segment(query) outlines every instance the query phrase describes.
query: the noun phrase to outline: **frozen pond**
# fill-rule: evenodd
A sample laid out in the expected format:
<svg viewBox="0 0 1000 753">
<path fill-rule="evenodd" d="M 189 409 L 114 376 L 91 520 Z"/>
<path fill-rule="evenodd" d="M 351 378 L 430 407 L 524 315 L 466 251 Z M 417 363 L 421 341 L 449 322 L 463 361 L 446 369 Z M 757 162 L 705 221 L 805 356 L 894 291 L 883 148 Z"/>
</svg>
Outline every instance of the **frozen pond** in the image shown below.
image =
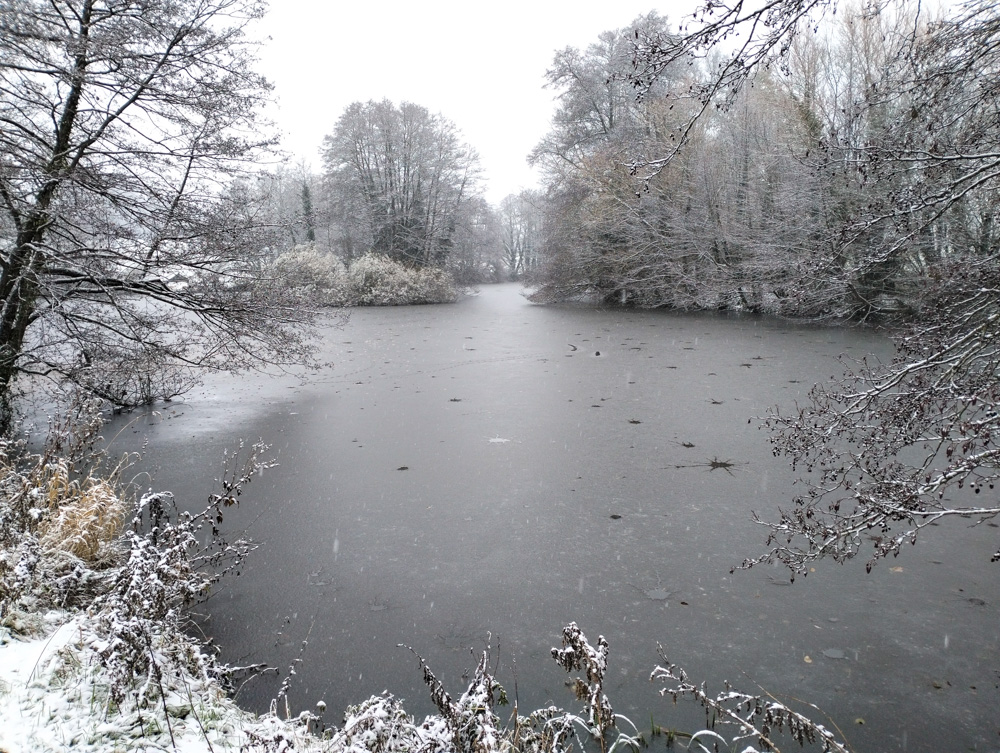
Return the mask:
<svg viewBox="0 0 1000 753">
<path fill-rule="evenodd" d="M 335 723 L 342 709 L 384 689 L 404 698 L 411 714 L 432 712 L 416 659 L 396 644 L 412 645 L 456 696 L 490 634 L 502 684 L 522 712 L 551 703 L 578 711 L 565 674 L 548 656 L 566 622 L 576 621 L 594 642 L 603 633 L 611 645 L 608 691 L 613 707 L 647 730 L 650 722 L 689 730 L 705 720 L 691 705 L 671 706 L 647 680 L 661 644 L 668 658 L 719 691 L 725 678 L 744 690 L 807 700 L 819 706 L 858 752 L 996 750 L 1000 747 L 1000 565 L 988 563 L 998 541 L 996 527 L 941 526 L 902 556 L 865 574 L 864 563 L 826 564 L 791 586 L 783 569 L 759 568 L 730 575 L 729 568 L 761 549 L 765 532 L 749 520 L 752 509 L 767 514 L 791 499 L 791 474 L 752 419 L 773 405 L 791 406 L 813 383 L 839 371 L 838 354 L 890 353 L 886 341 L 871 333 L 720 316 L 531 306 L 513 285 L 501 285 L 454 305 L 353 311 L 346 327 L 325 333 L 324 354 L 335 365 L 299 378 L 215 377 L 188 399 L 116 420 L 116 449 L 128 449 L 149 438 L 145 467 L 156 468 L 154 485 L 195 504 L 211 491 L 224 447 L 241 438 L 268 442 L 280 464 L 252 484 L 226 526 L 243 527 L 262 545 L 242 572 L 207 602 L 205 627 L 231 663 L 268 662 L 285 672 L 309 637 L 291 694 L 297 709 L 324 700 Z M 265 709 L 281 681 L 272 675 L 245 685 L 239 699 L 252 708 Z"/>
</svg>

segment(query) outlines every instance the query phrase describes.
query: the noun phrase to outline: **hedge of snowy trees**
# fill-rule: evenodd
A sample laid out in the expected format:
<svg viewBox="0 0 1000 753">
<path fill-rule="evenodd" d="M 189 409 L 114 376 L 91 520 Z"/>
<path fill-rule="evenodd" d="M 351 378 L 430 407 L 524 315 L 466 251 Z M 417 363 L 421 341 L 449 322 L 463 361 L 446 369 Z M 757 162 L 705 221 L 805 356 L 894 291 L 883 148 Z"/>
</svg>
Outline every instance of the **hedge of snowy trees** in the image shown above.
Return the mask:
<svg viewBox="0 0 1000 753">
<path fill-rule="evenodd" d="M 551 300 L 591 292 L 604 299 L 650 307 L 721 308 L 774 312 L 791 316 L 868 318 L 907 315 L 917 311 L 926 284 L 948 262 L 978 263 L 996 255 L 998 244 L 996 76 L 996 7 L 972 2 L 945 18 L 932 17 L 911 2 L 863 7 L 845 3 L 824 17 L 829 2 L 813 2 L 793 13 L 782 3 L 758 13 L 714 10 L 702 31 L 679 36 L 663 17 L 651 13 L 623 29 L 604 33 L 588 49 L 558 52 L 546 77 L 561 103 L 553 128 L 532 154 L 546 174 L 546 265 L 539 300 Z M 727 32 L 744 41 L 754 19 L 759 22 L 752 42 L 724 44 Z"/>
<path fill-rule="evenodd" d="M 990 524 L 1000 513 L 992 492 L 1000 479 L 997 323 L 1000 319 L 1000 155 L 995 147 L 1000 136 L 1000 11 L 992 1 L 967 0 L 940 18 L 926 18 L 908 3 L 867 6 L 862 11 L 827 0 L 779 0 L 756 8 L 707 3 L 686 32 L 677 36 L 651 22 L 636 27 L 633 83 L 642 107 L 663 112 L 666 140 L 650 140 L 651 127 L 632 142 L 630 166 L 650 187 L 628 221 L 603 226 L 596 252 L 604 295 L 628 297 L 709 294 L 696 304 L 730 305 L 802 315 L 902 320 L 893 333 L 898 352 L 889 363 L 847 362 L 841 376 L 813 388 L 806 403 L 769 417 L 774 449 L 808 474 L 792 506 L 758 520 L 770 530 L 765 554 L 746 559 L 744 567 L 777 562 L 804 576 L 821 557 L 843 561 L 865 553 L 869 570 L 882 557 L 895 556 L 930 526 L 949 518 Z M 698 193 L 661 191 L 684 187 L 692 174 L 713 189 L 700 195 L 711 242 L 680 258 L 632 254 L 632 230 L 677 231 L 689 220 L 655 222 L 659 205 L 673 209 L 675 218 L 696 214 Z M 726 162 L 691 163 L 690 151 L 729 140 Z M 589 264 L 552 269 L 548 294 L 574 290 L 563 283 Z M 712 181 L 711 164 L 729 178 Z M 824 13 L 837 10 L 836 22 L 824 23 Z"/>
</svg>

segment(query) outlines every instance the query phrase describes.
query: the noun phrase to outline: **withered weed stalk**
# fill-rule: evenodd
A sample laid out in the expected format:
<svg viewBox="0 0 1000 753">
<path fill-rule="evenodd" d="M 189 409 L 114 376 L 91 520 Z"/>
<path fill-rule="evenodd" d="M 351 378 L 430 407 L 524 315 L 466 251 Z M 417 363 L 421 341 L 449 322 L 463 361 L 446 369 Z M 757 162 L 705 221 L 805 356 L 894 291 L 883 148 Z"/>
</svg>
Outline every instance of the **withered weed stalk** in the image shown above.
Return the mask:
<svg viewBox="0 0 1000 753">
<path fill-rule="evenodd" d="M 585 673 L 586 681 L 578 677 L 574 681 L 574 690 L 578 699 L 587 701 L 588 719 L 587 727 L 591 734 L 603 743 L 607 734 L 618 725 L 611 705 L 603 689 L 604 679 L 607 669 L 609 645 L 603 635 L 599 636 L 597 648 L 592 647 L 574 621 L 563 628 L 562 649 L 552 648 L 551 654 L 555 661 L 568 672 L 581 671 Z"/>
<path fill-rule="evenodd" d="M 577 739 L 582 750 L 595 740 L 603 752 L 610 753 L 623 746 L 638 750 L 642 742 L 639 736 L 630 736 L 620 732 L 609 746 L 608 740 L 617 729 L 615 721 L 622 721 L 635 728 L 624 716 L 614 715 L 602 689 L 607 663 L 608 642 L 601 638 L 597 649 L 593 648 L 576 625 L 564 627 L 564 649 L 553 649 L 553 655 L 563 668 L 587 671 L 589 685 L 579 681 L 582 686 L 592 688 L 583 698 L 595 700 L 589 706 L 586 719 L 553 706 L 536 710 L 526 716 L 519 715 L 516 706 L 506 725 L 502 725 L 495 709 L 508 703 L 507 695 L 490 668 L 491 648 L 489 644 L 479 657 L 476 669 L 466 690 L 458 700 L 454 699 L 421 656 L 406 646 L 416 657 L 438 714 L 427 718 L 419 725 L 407 714 L 399 701 L 389 694 L 374 696 L 364 703 L 348 708 L 342 729 L 333 732 L 331 750 L 375 753 L 418 752 L 427 753 L 568 753 Z"/>
<path fill-rule="evenodd" d="M 684 670 L 666 659 L 661 648 L 660 655 L 666 665 L 656 667 L 651 674 L 651 681 L 672 681 L 677 685 L 660 690 L 661 695 L 671 697 L 675 704 L 681 698 L 686 696 L 693 699 L 705 709 L 707 728 L 692 735 L 689 748 L 705 753 L 714 753 L 720 750 L 731 750 L 743 753 L 758 753 L 762 751 L 782 752 L 777 743 L 784 739 L 790 739 L 802 746 L 819 746 L 821 753 L 851 753 L 849 749 L 822 725 L 812 720 L 770 696 L 749 694 L 736 690 L 726 681 L 724 691 L 713 696 L 707 692 L 705 684 L 697 685 L 690 682 Z M 720 726 L 734 732 L 729 739 L 716 730 Z"/>
</svg>

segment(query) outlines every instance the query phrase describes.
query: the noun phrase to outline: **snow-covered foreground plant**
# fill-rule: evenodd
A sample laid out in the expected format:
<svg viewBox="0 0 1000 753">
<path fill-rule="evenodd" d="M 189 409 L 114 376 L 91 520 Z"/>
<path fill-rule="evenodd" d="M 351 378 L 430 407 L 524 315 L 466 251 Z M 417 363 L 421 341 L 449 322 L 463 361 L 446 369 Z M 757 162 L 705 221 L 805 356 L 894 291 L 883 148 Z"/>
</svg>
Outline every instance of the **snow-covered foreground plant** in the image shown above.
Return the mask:
<svg viewBox="0 0 1000 753">
<path fill-rule="evenodd" d="M 624 745 L 637 751 L 641 740 L 619 732 L 614 736 L 616 718 L 632 725 L 624 717 L 612 715 L 610 704 L 602 690 L 607 661 L 608 644 L 601 635 L 597 649 L 593 648 L 574 622 L 563 629 L 564 649 L 552 649 L 552 655 L 567 671 L 584 670 L 588 680 L 576 679 L 576 686 L 590 689 L 577 697 L 588 701 L 587 718 L 553 707 L 543 708 L 521 717 L 516 706 L 506 725 L 502 725 L 495 706 L 508 704 L 507 694 L 490 669 L 491 650 L 488 645 L 481 655 L 467 690 L 455 701 L 424 660 L 410 648 L 417 658 L 432 700 L 439 712 L 418 724 L 392 695 L 374 696 L 364 703 L 348 709 L 342 729 L 333 733 L 331 750 L 355 753 L 399 753 L 415 751 L 426 753 L 563 753 L 572 749 L 572 741 L 577 740 L 581 749 L 591 744 L 609 753 Z"/>
<path fill-rule="evenodd" d="M 186 608 L 204 597 L 222 577 L 236 569 L 254 547 L 248 540 L 227 541 L 219 527 L 226 508 L 235 505 L 244 485 L 268 464 L 259 457 L 266 448 L 258 443 L 250 448 L 246 458 L 240 458 L 240 450 L 227 459 L 227 472 L 221 482 L 223 492 L 210 495 L 207 506 L 195 514 L 176 510 L 170 493 L 147 493 L 138 501 L 131 528 L 121 542 L 128 555 L 116 570 L 109 589 L 94 600 L 90 610 L 95 619 L 95 640 L 90 644 L 111 678 L 108 702 L 120 706 L 128 700 L 145 705 L 166 699 L 163 691 L 164 673 L 189 674 L 203 681 L 213 676 L 225 678 L 229 668 L 221 668 L 193 642 L 176 641 L 186 626 Z"/>
<path fill-rule="evenodd" d="M 17 614 L 89 604 L 117 555 L 116 542 L 128 511 L 128 502 L 115 491 L 123 471 L 130 465 L 128 457 L 109 467 L 93 448 L 101 423 L 95 404 L 78 404 L 72 419 L 52 420 L 48 439 L 39 453 L 26 453 L 21 443 L 0 439 L 0 625 L 15 619 Z"/>
<path fill-rule="evenodd" d="M 0 751 L 63 750 L 70 746 L 99 751 L 147 749 L 215 750 L 214 746 L 269 746 L 277 740 L 307 739 L 299 724 L 255 719 L 239 711 L 224 692 L 235 669 L 219 665 L 200 643 L 186 634 L 186 607 L 206 595 L 215 582 L 238 566 L 254 545 L 244 540 L 227 541 L 220 528 L 225 508 L 235 505 L 244 485 L 267 465 L 258 444 L 229 456 L 220 489 L 199 513 L 179 511 L 167 493 L 147 493 L 138 500 L 121 478 L 132 458 L 109 465 L 97 446 L 100 416 L 94 403 L 78 404 L 71 418 L 53 421 L 43 451 L 34 455 L 15 443 L 0 443 L 0 669 Z M 133 512 L 131 530 L 121 533 L 130 508 Z"/>
<path fill-rule="evenodd" d="M 569 672 L 582 671 L 586 678 L 576 678 L 573 686 L 578 699 L 586 702 L 585 717 L 552 706 L 521 716 L 515 708 L 507 724 L 502 727 L 494 706 L 507 704 L 506 694 L 490 671 L 490 649 L 484 651 L 466 692 L 456 702 L 418 654 L 419 664 L 439 715 L 428 717 L 418 725 L 393 695 L 374 696 L 361 705 L 349 708 L 342 729 L 333 733 L 331 751 L 358 753 L 401 753 L 415 751 L 430 753 L 568 753 L 575 742 L 580 750 L 596 749 L 608 753 L 622 749 L 635 752 L 651 745 L 625 716 L 615 714 L 603 689 L 608 665 L 609 644 L 602 635 L 594 648 L 574 622 L 562 630 L 563 646 L 550 651 L 556 662 Z M 672 680 L 680 684 L 661 692 L 677 701 L 681 696 L 690 695 L 707 710 L 707 727 L 692 734 L 669 732 L 665 737 L 668 748 L 681 738 L 689 738 L 687 749 L 699 753 L 780 751 L 778 743 L 788 740 L 827 753 L 850 753 L 826 728 L 776 700 L 739 692 L 727 685 L 725 692 L 713 697 L 701 686 L 691 685 L 682 669 L 669 663 L 652 671 L 651 681 Z M 735 734 L 726 739 L 715 727 L 735 726 Z M 654 726 L 651 738 L 666 732 Z M 630 727 L 632 735 L 618 729 L 622 725 Z"/>
<path fill-rule="evenodd" d="M 849 749 L 839 742 L 829 730 L 773 698 L 743 693 L 726 684 L 723 692 L 713 696 L 707 692 L 705 684 L 697 685 L 690 682 L 684 670 L 666 660 L 661 651 L 665 666 L 656 666 L 651 675 L 651 680 L 677 682 L 675 686 L 661 690 L 661 695 L 670 696 L 675 704 L 683 696 L 690 696 L 705 709 L 708 727 L 691 736 L 689 749 L 705 753 L 726 750 L 754 753 L 761 751 L 781 751 L 777 743 L 784 738 L 791 739 L 803 747 L 807 745 L 818 746 L 822 753 L 850 753 Z M 729 739 L 715 730 L 718 726 L 734 731 Z"/>
</svg>

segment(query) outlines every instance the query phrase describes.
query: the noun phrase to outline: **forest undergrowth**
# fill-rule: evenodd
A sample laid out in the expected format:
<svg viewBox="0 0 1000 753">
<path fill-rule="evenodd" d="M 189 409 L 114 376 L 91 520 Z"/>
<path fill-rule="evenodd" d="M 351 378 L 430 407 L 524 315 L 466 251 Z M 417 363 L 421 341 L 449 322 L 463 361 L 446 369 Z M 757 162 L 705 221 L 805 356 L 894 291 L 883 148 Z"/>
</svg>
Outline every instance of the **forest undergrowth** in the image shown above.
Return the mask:
<svg viewBox="0 0 1000 753">
<path fill-rule="evenodd" d="M 222 477 L 199 512 L 186 512 L 168 492 L 141 491 L 129 475 L 138 457 L 111 458 L 100 449 L 101 414 L 97 403 L 81 401 L 62 418 L 51 420 L 43 447 L 31 451 L 24 442 L 0 441 L 0 748 L 4 753 L 74 749 L 105 752 L 120 751 L 329 751 L 333 753 L 563 753 L 572 750 L 610 752 L 667 746 L 696 751 L 771 752 L 792 741 L 820 751 L 848 752 L 829 730 L 771 697 L 741 693 L 727 685 L 717 694 L 690 682 L 683 670 L 665 659 L 650 675 L 675 703 L 684 698 L 701 705 L 706 713 L 705 729 L 686 734 L 654 724 L 641 732 L 631 720 L 615 713 L 604 689 L 610 646 L 603 635 L 593 645 L 574 622 L 562 628 L 562 646 L 551 651 L 555 663 L 576 677 L 570 683 L 582 708 L 574 713 L 552 706 L 525 713 L 509 706 L 506 692 L 497 680 L 491 646 L 484 647 L 467 688 L 455 699 L 415 649 L 436 713 L 418 722 L 392 694 L 377 695 L 345 710 L 340 724 L 327 723 L 322 701 L 313 710 L 296 711 L 288 700 L 295 673 L 291 666 L 268 714 L 258 716 L 239 709 L 232 697 L 238 683 L 264 666 L 235 667 L 220 663 L 211 647 L 195 637 L 188 613 L 223 577 L 234 577 L 256 545 L 246 538 L 229 538 L 223 528 L 225 516 L 254 477 L 272 465 L 262 444 L 241 445 L 225 455 Z"/>
</svg>

